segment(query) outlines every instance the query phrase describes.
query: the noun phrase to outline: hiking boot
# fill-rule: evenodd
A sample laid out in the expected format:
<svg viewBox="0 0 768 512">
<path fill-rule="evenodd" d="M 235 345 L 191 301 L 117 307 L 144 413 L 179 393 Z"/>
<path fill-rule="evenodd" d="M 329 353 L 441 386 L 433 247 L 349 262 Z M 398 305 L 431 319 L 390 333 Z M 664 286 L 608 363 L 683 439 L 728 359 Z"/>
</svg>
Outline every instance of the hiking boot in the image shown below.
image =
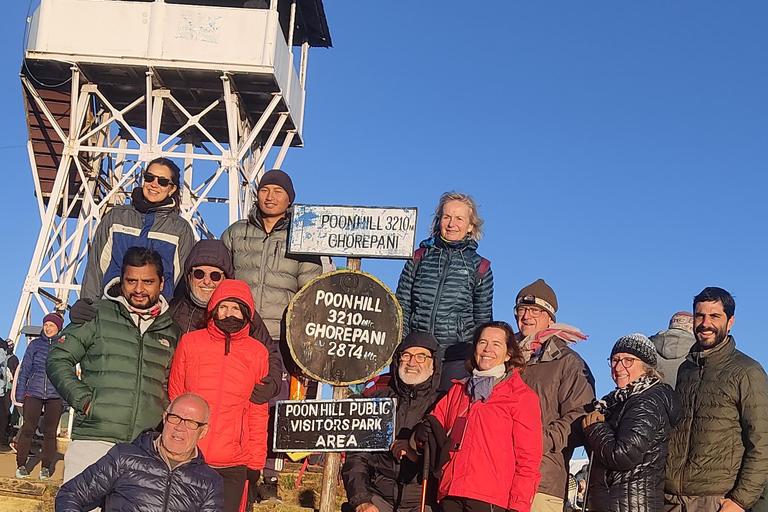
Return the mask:
<svg viewBox="0 0 768 512">
<path fill-rule="evenodd" d="M 19 466 L 16 471 L 15 474 L 16 478 L 25 479 L 29 478 L 29 473 L 26 467 L 24 466 Z"/>
<path fill-rule="evenodd" d="M 42 468 L 40 469 L 39 478 L 41 480 L 46 480 L 50 479 L 50 470 L 47 468 Z"/>
<path fill-rule="evenodd" d="M 282 502 L 282 500 L 278 492 L 278 479 L 274 476 L 269 478 L 265 478 L 262 483 L 258 486 L 257 497 L 259 502 L 273 501 Z"/>
</svg>

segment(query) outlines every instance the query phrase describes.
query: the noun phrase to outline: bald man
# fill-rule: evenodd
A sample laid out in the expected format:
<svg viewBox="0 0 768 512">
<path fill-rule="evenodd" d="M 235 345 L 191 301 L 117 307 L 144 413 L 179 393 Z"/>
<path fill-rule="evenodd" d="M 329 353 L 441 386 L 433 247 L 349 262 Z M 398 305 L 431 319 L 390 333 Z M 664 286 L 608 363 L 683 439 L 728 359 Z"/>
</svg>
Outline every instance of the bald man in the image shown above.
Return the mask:
<svg viewBox="0 0 768 512">
<path fill-rule="evenodd" d="M 55 501 L 55 512 L 84 512 L 99 506 L 106 512 L 152 510 L 219 512 L 223 506 L 221 477 L 205 463 L 204 457 L 197 447 L 197 441 L 207 434 L 210 409 L 205 400 L 198 395 L 189 393 L 178 396 L 163 414 L 163 431 L 145 430 L 132 443 L 114 445 L 106 455 L 60 488 Z"/>
</svg>

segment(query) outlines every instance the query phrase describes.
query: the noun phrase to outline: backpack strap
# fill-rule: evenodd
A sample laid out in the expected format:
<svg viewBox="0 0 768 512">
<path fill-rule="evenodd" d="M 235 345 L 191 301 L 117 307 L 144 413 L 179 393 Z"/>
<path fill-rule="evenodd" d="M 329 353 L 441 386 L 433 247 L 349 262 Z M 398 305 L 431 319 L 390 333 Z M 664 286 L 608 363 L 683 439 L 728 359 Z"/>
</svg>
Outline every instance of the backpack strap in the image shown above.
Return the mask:
<svg viewBox="0 0 768 512">
<path fill-rule="evenodd" d="M 481 257 L 481 261 L 476 274 L 475 278 L 474 289 L 481 283 L 483 279 L 490 269 L 491 263 L 487 258 Z"/>
<path fill-rule="evenodd" d="M 413 265 L 411 275 L 412 273 L 412 278 L 415 278 L 419 264 L 425 253 L 425 248 L 421 247 L 414 252 L 413 261 Z"/>
</svg>

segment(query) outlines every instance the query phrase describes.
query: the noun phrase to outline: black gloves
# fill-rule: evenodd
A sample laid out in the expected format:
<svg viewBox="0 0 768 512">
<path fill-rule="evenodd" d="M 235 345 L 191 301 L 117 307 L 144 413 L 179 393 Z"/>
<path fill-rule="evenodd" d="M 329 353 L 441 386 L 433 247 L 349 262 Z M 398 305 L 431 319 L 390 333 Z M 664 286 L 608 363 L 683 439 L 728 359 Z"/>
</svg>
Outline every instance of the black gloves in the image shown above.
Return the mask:
<svg viewBox="0 0 768 512">
<path fill-rule="evenodd" d="M 262 384 L 255 384 L 250 400 L 253 403 L 258 405 L 266 403 L 272 398 L 278 394 L 279 390 L 279 382 L 276 382 L 268 376 L 264 379 Z"/>
<path fill-rule="evenodd" d="M 414 439 L 420 447 L 427 443 L 429 439 L 432 435 L 432 430 L 431 423 L 424 420 L 416 425 L 413 430 L 413 435 Z"/>
<path fill-rule="evenodd" d="M 70 322 L 77 324 L 82 324 L 94 319 L 96 316 L 96 310 L 93 306 L 93 299 L 78 299 L 70 309 Z"/>
</svg>

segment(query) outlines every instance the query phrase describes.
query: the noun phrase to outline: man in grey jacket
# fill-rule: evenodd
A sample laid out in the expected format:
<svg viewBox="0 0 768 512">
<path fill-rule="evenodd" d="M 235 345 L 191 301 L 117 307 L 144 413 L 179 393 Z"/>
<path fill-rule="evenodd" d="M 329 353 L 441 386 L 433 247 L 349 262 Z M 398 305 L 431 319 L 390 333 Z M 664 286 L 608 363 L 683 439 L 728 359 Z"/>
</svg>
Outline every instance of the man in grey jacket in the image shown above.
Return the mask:
<svg viewBox="0 0 768 512">
<path fill-rule="evenodd" d="M 657 368 L 662 375 L 664 383 L 668 384 L 675 389 L 678 369 L 685 359 L 696 340 L 693 334 L 693 315 L 689 312 L 681 311 L 673 315 L 669 323 L 669 328 L 661 331 L 650 337 L 657 350 L 658 358 L 658 364 Z"/>
<path fill-rule="evenodd" d="M 221 238 L 232 254 L 235 278 L 247 282 L 251 288 L 256 311 L 262 318 L 273 340 L 284 340 L 283 318 L 288 305 L 295 294 L 307 283 L 322 272 L 321 258 L 315 256 L 293 255 L 287 253 L 287 234 L 290 221 L 290 205 L 295 201 L 295 192 L 291 178 L 283 170 L 273 169 L 264 174 L 258 185 L 257 201 L 246 219 L 239 220 L 226 229 Z M 282 466 L 282 459 L 269 458 L 263 472 L 264 482 L 258 487 L 258 499 L 280 498 L 277 493 L 277 475 Z M 276 398 L 281 399 L 287 398 L 288 386 L 284 381 L 283 389 Z M 254 487 L 255 482 L 250 482 L 250 487 Z"/>
</svg>

